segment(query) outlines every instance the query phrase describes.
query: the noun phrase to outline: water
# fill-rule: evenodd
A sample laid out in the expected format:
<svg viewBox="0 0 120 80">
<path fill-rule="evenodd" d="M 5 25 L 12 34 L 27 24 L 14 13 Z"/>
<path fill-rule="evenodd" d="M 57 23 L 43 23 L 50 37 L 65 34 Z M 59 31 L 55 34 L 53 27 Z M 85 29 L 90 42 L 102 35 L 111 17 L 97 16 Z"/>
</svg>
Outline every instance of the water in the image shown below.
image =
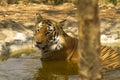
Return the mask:
<svg viewBox="0 0 120 80">
<path fill-rule="evenodd" d="M 23 58 L 11 58 L 7 60 L 0 63 L 0 80 L 26 80 L 32 78 L 33 78 L 34 74 L 37 72 L 38 68 L 42 67 L 41 66 L 41 64 L 40 60 L 36 59 L 29 59 L 25 58 L 27 59 Z"/>
<path fill-rule="evenodd" d="M 116 69 L 116 70 L 109 71 L 103 74 L 103 79 L 101 80 L 120 80 L 120 69 Z"/>
<path fill-rule="evenodd" d="M 78 80 L 78 67 L 77 63 L 70 61 L 41 61 L 39 56 L 36 57 L 35 55 L 33 56 L 29 56 L 18 58 L 10 58 L 0 63 L 0 80 Z M 120 69 L 118 69 L 104 73 L 103 78 L 102 80 L 120 80 Z"/>
<path fill-rule="evenodd" d="M 42 68 L 39 68 L 39 69 L 36 75 L 35 75 L 33 80 L 77 80 L 78 68 L 77 63 L 75 63 L 71 61 L 67 62 L 69 61 L 45 61 L 47 62 L 42 62 L 42 66 L 43 64 Z"/>
<path fill-rule="evenodd" d="M 42 62 L 42 66 L 43 65 L 41 69 L 40 67 L 32 80 L 78 80 L 78 67 L 77 63 L 75 63 L 71 61 L 67 62 L 69 61 L 45 61 L 47 62 Z M 116 69 L 116 70 L 109 71 L 104 73 L 103 76 L 102 80 L 120 80 L 120 69 Z"/>
<path fill-rule="evenodd" d="M 0 65 L 0 80 L 77 80 L 78 69 L 77 64 L 77 63 L 70 61 L 42 61 L 41 62 L 40 57 L 37 53 L 36 57 L 35 55 L 33 56 L 28 56 L 20 58 L 10 58 L 6 60 L 1 62 Z"/>
</svg>

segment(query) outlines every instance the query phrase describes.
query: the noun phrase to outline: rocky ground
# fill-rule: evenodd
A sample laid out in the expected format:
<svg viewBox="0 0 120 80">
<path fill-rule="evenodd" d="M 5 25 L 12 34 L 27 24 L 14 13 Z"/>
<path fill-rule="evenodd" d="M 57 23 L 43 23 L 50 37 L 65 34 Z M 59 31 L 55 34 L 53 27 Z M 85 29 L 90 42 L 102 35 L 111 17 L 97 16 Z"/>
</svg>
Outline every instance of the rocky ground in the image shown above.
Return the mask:
<svg viewBox="0 0 120 80">
<path fill-rule="evenodd" d="M 16 5 L 16 4 L 5 6 L 7 7 L 1 7 L 0 5 L 0 54 L 6 56 L 6 54 L 10 53 L 9 56 L 15 56 L 16 54 L 27 53 L 31 53 L 35 51 L 32 47 L 33 32 L 32 30 L 34 26 L 34 21 L 35 13 L 40 12 L 42 16 L 48 18 L 58 21 L 62 19 L 67 19 L 66 23 L 64 28 L 67 33 L 71 36 L 77 37 L 77 26 L 78 26 L 76 18 L 76 8 L 73 4 L 67 3 L 64 4 L 56 6 L 52 5 L 36 4 L 31 4 L 27 5 L 21 4 Z M 100 18 L 101 34 L 101 40 L 102 44 L 109 45 L 109 44 L 112 45 L 118 46 L 118 45 L 120 41 L 120 22 L 119 24 L 120 20 L 119 8 L 114 7 L 100 6 L 99 14 Z M 23 49 L 22 51 L 20 50 Z M 29 49 L 31 50 L 28 50 Z M 28 51 L 30 52 L 27 52 Z"/>
</svg>

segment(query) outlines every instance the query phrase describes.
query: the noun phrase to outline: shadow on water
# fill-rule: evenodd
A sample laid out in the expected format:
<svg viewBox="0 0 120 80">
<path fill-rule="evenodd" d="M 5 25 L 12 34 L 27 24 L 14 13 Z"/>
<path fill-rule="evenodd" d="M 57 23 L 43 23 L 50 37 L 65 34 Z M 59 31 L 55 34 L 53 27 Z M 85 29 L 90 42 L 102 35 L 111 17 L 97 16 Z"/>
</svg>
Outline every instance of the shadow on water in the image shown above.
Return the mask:
<svg viewBox="0 0 120 80">
<path fill-rule="evenodd" d="M 71 61 L 44 61 L 46 62 L 42 62 L 42 67 L 38 69 L 37 73 L 35 74 L 33 79 L 30 80 L 78 80 L 78 67 L 77 63 L 75 63 Z M 114 70 L 103 73 L 103 77 L 102 80 L 120 80 L 120 69 L 115 69 L 117 70 Z"/>
<path fill-rule="evenodd" d="M 33 80 L 77 80 L 78 68 L 77 63 L 75 63 L 71 61 L 67 62 L 69 61 L 45 61 L 43 62 L 42 63 L 42 68 L 39 68 L 38 73 L 37 71 L 37 75 L 36 73 Z"/>
</svg>

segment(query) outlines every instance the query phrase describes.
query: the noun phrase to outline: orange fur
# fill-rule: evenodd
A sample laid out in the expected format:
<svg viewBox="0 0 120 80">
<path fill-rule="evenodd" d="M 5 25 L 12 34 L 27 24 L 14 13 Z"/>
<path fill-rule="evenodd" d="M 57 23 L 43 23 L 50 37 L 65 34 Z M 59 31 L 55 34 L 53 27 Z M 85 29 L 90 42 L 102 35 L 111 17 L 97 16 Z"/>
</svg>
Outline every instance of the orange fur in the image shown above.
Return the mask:
<svg viewBox="0 0 120 80">
<path fill-rule="evenodd" d="M 41 45 L 47 45 L 47 41 L 53 37 L 54 31 L 59 34 L 59 41 L 62 46 L 62 48 L 60 47 L 62 49 L 58 50 L 50 50 L 46 53 L 42 53 L 42 58 L 40 59 L 47 60 L 73 60 L 77 61 L 78 59 L 78 39 L 68 36 L 64 31 L 61 26 L 63 26 L 63 24 L 59 22 L 53 21 L 52 20 L 48 20 L 48 22 L 50 21 L 51 21 L 52 27 L 53 25 L 55 29 L 51 35 L 47 36 L 45 35 L 47 27 L 49 26 L 46 21 L 44 24 L 43 22 L 43 24 L 39 31 L 38 32 L 34 34 L 34 42 L 41 42 Z M 101 64 L 105 70 L 107 69 L 109 70 L 120 67 L 120 54 L 116 52 L 116 51 L 109 47 L 105 46 L 101 46 L 101 50 L 100 54 L 101 62 L 102 60 Z M 36 27 L 38 27 L 38 24 L 43 20 L 44 20 L 42 17 L 41 21 L 39 21 L 36 23 L 34 32 L 36 32 Z"/>
</svg>

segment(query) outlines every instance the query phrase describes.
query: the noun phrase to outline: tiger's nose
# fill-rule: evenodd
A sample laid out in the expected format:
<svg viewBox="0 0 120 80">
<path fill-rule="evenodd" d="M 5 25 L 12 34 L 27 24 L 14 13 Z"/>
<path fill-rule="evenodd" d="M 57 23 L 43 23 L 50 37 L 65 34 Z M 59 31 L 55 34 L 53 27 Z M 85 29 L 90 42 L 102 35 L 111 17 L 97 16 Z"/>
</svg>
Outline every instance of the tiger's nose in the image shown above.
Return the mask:
<svg viewBox="0 0 120 80">
<path fill-rule="evenodd" d="M 35 42 L 34 46 L 36 47 L 40 47 L 42 43 L 43 42 L 38 41 L 40 42 Z"/>
</svg>

